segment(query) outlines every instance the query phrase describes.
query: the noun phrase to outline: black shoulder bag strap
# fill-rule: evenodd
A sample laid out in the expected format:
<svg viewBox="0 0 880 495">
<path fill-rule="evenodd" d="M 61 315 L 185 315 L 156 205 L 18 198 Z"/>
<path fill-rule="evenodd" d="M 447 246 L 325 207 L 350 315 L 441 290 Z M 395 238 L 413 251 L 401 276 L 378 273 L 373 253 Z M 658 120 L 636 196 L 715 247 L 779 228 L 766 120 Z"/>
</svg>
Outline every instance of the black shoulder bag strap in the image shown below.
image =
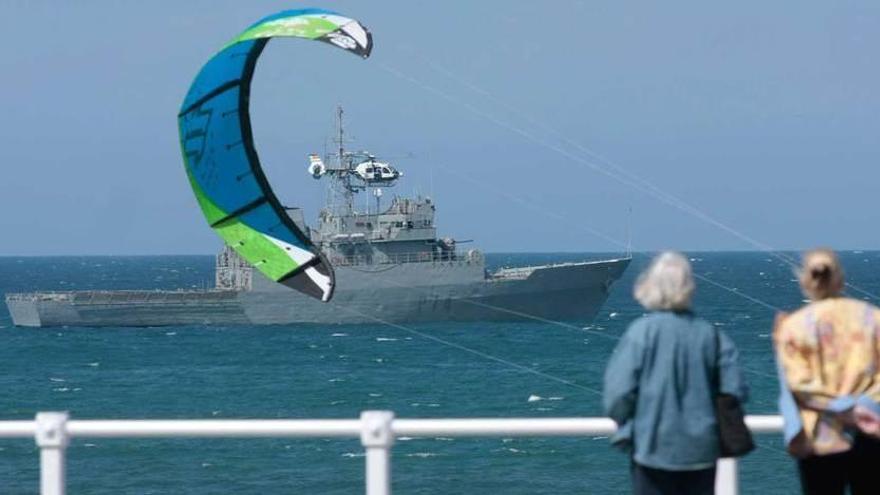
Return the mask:
<svg viewBox="0 0 880 495">
<path fill-rule="evenodd" d="M 721 457 L 738 457 L 746 454 L 753 450 L 755 446 L 750 432 L 745 424 L 745 414 L 738 400 L 735 396 L 723 393 L 721 387 L 721 360 L 722 350 L 720 332 L 716 327 L 714 333 L 716 356 L 714 370 L 715 402 L 719 436 L 719 450 Z"/>
</svg>

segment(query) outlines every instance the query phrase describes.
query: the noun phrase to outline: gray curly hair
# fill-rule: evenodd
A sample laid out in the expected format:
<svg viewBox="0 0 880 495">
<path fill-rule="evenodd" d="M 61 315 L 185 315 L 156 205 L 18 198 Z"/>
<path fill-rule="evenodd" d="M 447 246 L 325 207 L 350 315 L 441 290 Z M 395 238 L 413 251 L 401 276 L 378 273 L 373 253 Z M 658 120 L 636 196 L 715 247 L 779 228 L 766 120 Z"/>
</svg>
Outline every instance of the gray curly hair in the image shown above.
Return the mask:
<svg viewBox="0 0 880 495">
<path fill-rule="evenodd" d="M 648 267 L 641 273 L 636 282 L 633 294 L 636 300 L 644 307 L 649 310 L 671 310 L 678 311 L 690 309 L 692 296 L 695 288 L 691 265 L 685 256 L 677 252 L 668 251 L 660 254 L 654 258 Z"/>
</svg>

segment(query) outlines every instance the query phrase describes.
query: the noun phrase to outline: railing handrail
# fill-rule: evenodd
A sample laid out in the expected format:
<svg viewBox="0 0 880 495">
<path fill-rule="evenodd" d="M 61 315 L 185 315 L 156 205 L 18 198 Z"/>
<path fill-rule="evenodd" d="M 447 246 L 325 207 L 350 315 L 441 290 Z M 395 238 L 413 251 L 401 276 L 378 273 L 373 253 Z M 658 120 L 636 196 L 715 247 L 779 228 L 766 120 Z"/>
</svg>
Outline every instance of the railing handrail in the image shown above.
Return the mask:
<svg viewBox="0 0 880 495">
<path fill-rule="evenodd" d="M 71 420 L 66 421 L 66 433 L 72 437 L 107 438 L 174 437 L 358 437 L 362 428 L 362 421 L 354 419 L 209 419 L 137 420 Z M 611 419 L 598 417 L 514 418 L 395 418 L 390 426 L 395 436 L 437 436 L 460 437 L 526 436 L 592 436 L 613 434 L 617 427 Z M 25 438 L 34 436 L 37 428 L 37 420 L 0 420 L 0 438 Z M 746 417 L 746 425 L 755 433 L 773 433 L 782 431 L 782 417 L 773 415 L 751 415 Z"/>
<path fill-rule="evenodd" d="M 395 418 L 391 411 L 365 411 L 359 419 L 175 419 L 107 420 L 93 419 L 69 420 L 66 413 L 39 413 L 34 420 L 0 420 L 0 438 L 34 438 L 41 450 L 41 495 L 64 495 L 65 450 L 70 438 L 76 438 L 239 437 L 359 438 L 366 449 L 367 495 L 390 495 L 390 450 L 395 438 L 403 436 L 418 437 L 438 436 L 451 437 L 548 436 L 609 436 L 617 430 L 612 419 L 599 417 L 513 418 Z M 736 461 L 732 459 L 719 460 L 716 494 L 737 494 Z M 753 433 L 775 433 L 783 431 L 783 419 L 776 415 L 751 415 L 746 417 L 746 424 Z"/>
</svg>

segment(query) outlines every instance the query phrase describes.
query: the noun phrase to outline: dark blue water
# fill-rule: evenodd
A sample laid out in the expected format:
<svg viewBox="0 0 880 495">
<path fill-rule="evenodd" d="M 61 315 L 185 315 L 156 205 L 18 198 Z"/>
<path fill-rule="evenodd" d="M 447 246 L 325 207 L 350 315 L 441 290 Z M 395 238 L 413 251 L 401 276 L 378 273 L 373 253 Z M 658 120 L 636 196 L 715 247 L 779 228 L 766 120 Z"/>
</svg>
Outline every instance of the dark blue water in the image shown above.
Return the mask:
<svg viewBox="0 0 880 495">
<path fill-rule="evenodd" d="M 617 337 L 641 311 L 629 295 L 632 280 L 647 259 L 639 255 L 595 322 L 581 331 L 543 323 L 489 323 L 413 325 L 416 330 L 572 381 L 587 389 L 572 387 L 432 342 L 402 330 L 380 325 L 326 326 L 13 329 L 4 306 L 0 314 L 0 419 L 29 419 L 39 410 L 68 410 L 76 418 L 355 418 L 363 409 L 390 409 L 404 417 L 524 416 L 600 416 L 601 373 Z M 108 494 L 209 493 L 265 494 L 288 493 L 357 493 L 363 491 L 363 458 L 357 440 L 75 440 L 69 450 L 69 485 L 71 493 Z M 607 439 L 427 439 L 399 440 L 392 459 L 396 493 L 615 494 L 628 491 L 627 458 L 607 446 Z M 200 287 L 212 278 L 212 256 L 0 258 L 0 293 L 48 289 Z M 702 281 L 698 284 L 696 311 L 728 332 L 739 346 L 753 393 L 749 413 L 775 413 L 776 386 L 769 338 L 772 310 Z M 771 305 L 791 309 L 802 302 L 790 269 L 766 253 L 691 253 L 697 273 Z M 798 493 L 793 464 L 782 451 L 778 435 L 759 436 L 759 448 L 741 463 L 743 493 Z M 0 493 L 37 493 L 38 453 L 30 440 L 0 440 Z M 880 293 L 879 252 L 841 254 L 851 282 L 873 293 Z M 489 255 L 493 266 L 580 259 L 593 255 Z"/>
</svg>

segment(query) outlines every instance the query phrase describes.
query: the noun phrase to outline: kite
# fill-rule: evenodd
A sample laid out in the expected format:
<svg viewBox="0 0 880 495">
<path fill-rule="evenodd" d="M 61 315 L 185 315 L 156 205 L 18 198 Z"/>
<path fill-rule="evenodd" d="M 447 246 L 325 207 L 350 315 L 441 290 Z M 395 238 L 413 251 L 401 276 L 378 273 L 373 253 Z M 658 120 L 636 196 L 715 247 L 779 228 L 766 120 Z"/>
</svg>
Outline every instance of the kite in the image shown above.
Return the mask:
<svg viewBox="0 0 880 495">
<path fill-rule="evenodd" d="M 333 269 L 320 251 L 288 216 L 272 190 L 262 169 L 254 144 L 249 112 L 250 87 L 256 63 L 269 40 L 276 37 L 290 37 L 321 41 L 365 58 L 369 57 L 372 47 L 372 34 L 357 21 L 323 9 L 287 10 L 267 17 L 249 27 L 227 44 L 204 65 L 192 84 L 182 104 L 178 119 L 181 147 L 186 173 L 198 203 L 208 223 L 221 238 L 250 264 L 270 279 L 326 302 L 331 299 L 335 285 Z"/>
</svg>

